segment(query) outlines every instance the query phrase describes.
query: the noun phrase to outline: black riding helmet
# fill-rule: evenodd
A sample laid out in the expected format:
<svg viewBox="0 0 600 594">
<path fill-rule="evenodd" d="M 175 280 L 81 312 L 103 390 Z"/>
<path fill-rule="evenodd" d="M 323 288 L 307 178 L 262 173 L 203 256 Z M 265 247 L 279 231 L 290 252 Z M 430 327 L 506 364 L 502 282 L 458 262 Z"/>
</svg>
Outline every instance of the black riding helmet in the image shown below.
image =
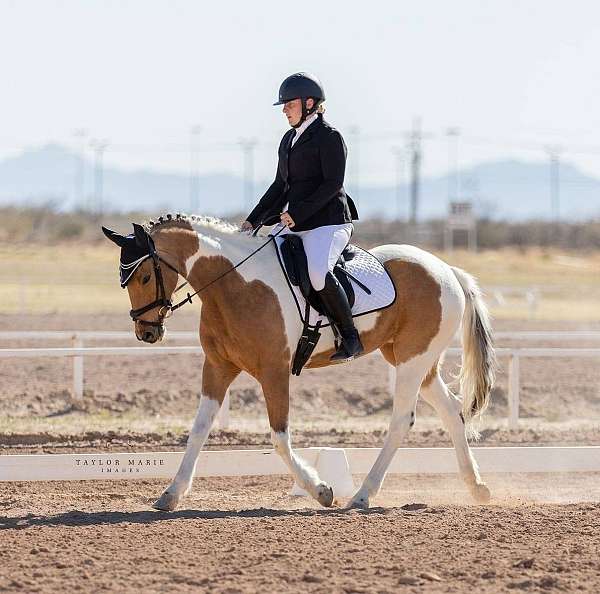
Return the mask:
<svg viewBox="0 0 600 594">
<path fill-rule="evenodd" d="M 323 87 L 321 83 L 317 77 L 309 73 L 304 72 L 300 72 L 291 75 L 284 80 L 281 85 L 279 91 L 279 99 L 273 105 L 280 105 L 297 98 L 301 98 L 302 108 L 302 116 L 299 122 L 294 127 L 300 126 L 308 116 L 316 111 L 320 103 L 325 100 L 325 95 Z M 306 100 L 313 97 L 314 105 L 309 111 L 306 106 Z"/>
</svg>

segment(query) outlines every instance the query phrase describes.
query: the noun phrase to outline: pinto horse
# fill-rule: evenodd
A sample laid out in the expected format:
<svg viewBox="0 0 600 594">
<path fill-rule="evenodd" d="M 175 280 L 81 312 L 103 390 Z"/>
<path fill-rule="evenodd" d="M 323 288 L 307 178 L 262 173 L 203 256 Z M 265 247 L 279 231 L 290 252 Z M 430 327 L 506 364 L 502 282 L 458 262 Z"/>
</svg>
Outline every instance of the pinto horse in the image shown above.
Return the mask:
<svg viewBox="0 0 600 594">
<path fill-rule="evenodd" d="M 265 398 L 273 446 L 288 467 L 297 484 L 326 508 L 334 502 L 333 489 L 292 449 L 288 420 L 291 363 L 302 329 L 296 306 L 271 244 L 233 270 L 233 265 L 245 259 L 265 238 L 250 236 L 232 225 L 210 217 L 167 216 L 144 226 L 134 225 L 134 234 L 125 237 L 105 228 L 104 233 L 121 248 L 121 284 L 128 288 L 137 339 L 152 343 L 161 339 L 179 274 L 197 291 L 206 286 L 199 296 L 202 302 L 199 335 L 205 355 L 202 377 L 201 398 L 182 462 L 174 479 L 153 507 L 172 512 L 190 490 L 197 460 L 230 384 L 243 369 L 259 381 Z M 395 386 L 390 427 L 382 448 L 370 472 L 350 502 L 350 506 L 366 508 L 378 492 L 392 458 L 414 422 L 418 394 L 437 411 L 454 444 L 460 472 L 476 502 L 487 502 L 491 494 L 481 478 L 467 438 L 474 433 L 471 422 L 485 410 L 494 380 L 495 362 L 489 317 L 475 279 L 463 270 L 450 266 L 432 254 L 409 245 L 381 245 L 370 251 L 384 266 L 395 284 L 397 297 L 390 307 L 355 318 L 366 353 L 379 349 L 388 363 L 395 368 Z M 454 396 L 440 376 L 442 357 L 462 323 L 463 356 L 459 380 L 461 397 Z M 334 333 L 327 327 L 306 368 L 330 366 L 329 356 L 334 352 Z"/>
</svg>

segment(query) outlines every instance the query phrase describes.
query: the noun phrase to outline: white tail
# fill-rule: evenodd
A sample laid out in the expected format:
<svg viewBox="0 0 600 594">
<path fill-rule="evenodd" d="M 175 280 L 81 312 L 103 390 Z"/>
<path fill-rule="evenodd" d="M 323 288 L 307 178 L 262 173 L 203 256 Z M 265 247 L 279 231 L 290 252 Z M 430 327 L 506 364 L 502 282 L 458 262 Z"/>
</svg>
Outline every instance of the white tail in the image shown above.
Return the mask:
<svg viewBox="0 0 600 594">
<path fill-rule="evenodd" d="M 476 417 L 480 416 L 488 405 L 491 390 L 495 380 L 496 362 L 489 314 L 476 281 L 472 276 L 460 268 L 452 267 L 453 271 L 463 290 L 466 300 L 466 304 L 462 322 L 462 345 L 463 349 L 462 364 L 459 376 L 460 389 L 463 399 L 463 416 L 466 425 Z M 470 427 L 471 435 L 476 436 L 477 432 Z"/>
</svg>

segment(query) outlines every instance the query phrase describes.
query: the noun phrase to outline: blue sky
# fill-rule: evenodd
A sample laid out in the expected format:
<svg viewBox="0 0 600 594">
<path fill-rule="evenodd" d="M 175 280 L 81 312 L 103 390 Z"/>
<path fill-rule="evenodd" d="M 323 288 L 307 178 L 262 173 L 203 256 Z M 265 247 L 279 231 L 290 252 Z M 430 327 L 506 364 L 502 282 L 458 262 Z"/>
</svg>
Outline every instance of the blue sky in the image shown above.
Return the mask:
<svg viewBox="0 0 600 594">
<path fill-rule="evenodd" d="M 257 179 L 273 176 L 276 145 L 286 126 L 279 108 L 271 107 L 282 77 L 297 70 L 312 70 L 322 79 L 328 95 L 326 118 L 344 133 L 350 150 L 349 177 L 356 175 L 357 160 L 362 183 L 385 184 L 395 180 L 392 147 L 404 145 L 403 133 L 419 115 L 428 136 L 424 146 L 424 173 L 444 173 L 449 163 L 446 128 L 460 127 L 458 153 L 461 166 L 503 157 L 545 160 L 544 146 L 557 144 L 566 148 L 564 158 L 600 178 L 600 3 L 592 1 L 520 0 L 443 0 L 300 3 L 287 1 L 223 2 L 132 0 L 0 0 L 0 69 L 4 81 L 0 104 L 0 157 L 51 141 L 75 145 L 74 129 L 85 128 L 90 136 L 109 140 L 106 162 L 128 168 L 149 168 L 186 172 L 189 166 L 189 129 L 201 125 L 201 171 L 241 172 L 242 156 L 235 143 L 241 138 L 258 138 L 256 157 Z M 358 142 L 349 131 L 358 125 L 362 141 Z"/>
</svg>

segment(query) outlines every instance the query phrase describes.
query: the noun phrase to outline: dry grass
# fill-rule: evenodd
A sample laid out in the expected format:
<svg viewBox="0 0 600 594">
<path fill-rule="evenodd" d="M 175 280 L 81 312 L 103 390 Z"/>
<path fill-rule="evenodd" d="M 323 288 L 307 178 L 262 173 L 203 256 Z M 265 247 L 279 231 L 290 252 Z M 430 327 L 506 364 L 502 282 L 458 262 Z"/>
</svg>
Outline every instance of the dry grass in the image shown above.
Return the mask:
<svg viewBox="0 0 600 594">
<path fill-rule="evenodd" d="M 0 244 L 0 297 L 4 313 L 65 313 L 72 312 L 85 313 L 122 311 L 130 307 L 126 291 L 121 290 L 118 283 L 118 250 L 110 245 L 70 244 L 51 246 L 38 245 L 32 246 Z"/>
<path fill-rule="evenodd" d="M 575 286 L 585 289 L 600 290 L 600 251 L 581 253 L 552 249 L 531 248 L 524 250 L 513 248 L 505 248 L 498 250 L 493 250 L 476 253 L 462 251 L 446 254 L 440 252 L 436 254 L 449 263 L 463 268 L 478 277 L 484 285 L 526 287 L 537 286 L 548 289 L 562 289 Z"/>
<path fill-rule="evenodd" d="M 122 414 L 118 416 L 109 411 L 102 411 L 97 413 L 82 413 L 74 412 L 52 417 L 45 416 L 41 417 L 32 416 L 26 417 L 20 417 L 0 416 L 0 434 L 41 434 L 46 433 L 72 435 L 88 432 L 94 432 L 105 433 L 109 431 L 115 431 L 121 433 L 157 433 L 164 435 L 170 432 L 176 434 L 189 430 L 189 417 L 153 416 L 142 416 L 138 413 Z"/>
<path fill-rule="evenodd" d="M 578 253 L 556 249 L 531 248 L 524 250 L 505 248 L 474 253 L 462 251 L 449 254 L 437 253 L 440 257 L 449 263 L 463 268 L 477 277 L 486 291 L 490 307 L 496 319 L 535 319 L 547 321 L 569 320 L 574 321 L 600 321 L 600 252 Z M 494 299 L 494 292 L 499 290 L 503 294 L 505 301 L 500 303 Z M 537 298 L 534 309 L 527 300 L 526 292 Z M 502 290 L 507 287 L 517 289 L 521 292 L 512 295 Z"/>
</svg>

